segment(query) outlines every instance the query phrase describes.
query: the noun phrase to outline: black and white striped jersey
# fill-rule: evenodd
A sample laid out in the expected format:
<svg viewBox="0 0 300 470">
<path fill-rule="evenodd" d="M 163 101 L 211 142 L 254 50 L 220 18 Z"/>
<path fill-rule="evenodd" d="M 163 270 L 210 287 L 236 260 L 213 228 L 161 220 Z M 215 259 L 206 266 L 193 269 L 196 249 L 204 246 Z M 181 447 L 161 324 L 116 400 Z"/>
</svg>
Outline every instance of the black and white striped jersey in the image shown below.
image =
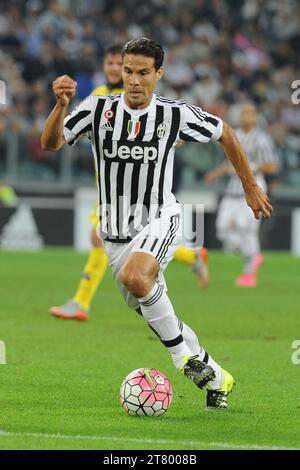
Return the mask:
<svg viewBox="0 0 300 470">
<path fill-rule="evenodd" d="M 64 119 L 64 137 L 69 144 L 74 145 L 83 135 L 87 135 L 91 141 L 97 175 L 99 195 L 99 209 L 101 237 L 107 241 L 128 242 L 151 220 L 159 216 L 159 211 L 177 202 L 172 190 L 174 147 L 179 140 L 207 143 L 211 140 L 218 140 L 222 134 L 223 122 L 217 117 L 205 112 L 200 108 L 181 101 L 170 100 L 154 94 L 148 107 L 141 110 L 132 110 L 126 105 L 123 93 L 117 95 L 99 96 L 89 96 L 83 101 Z"/>
<path fill-rule="evenodd" d="M 246 133 L 241 129 L 236 129 L 236 133 L 237 137 L 248 157 L 250 164 L 259 165 L 269 163 L 277 162 L 275 147 L 272 137 L 266 132 L 257 128 L 253 128 L 250 132 Z M 225 190 L 225 195 L 232 197 L 244 197 L 244 191 L 240 179 L 237 174 L 233 174 L 230 178 Z M 257 182 L 262 188 L 264 190 L 266 190 L 266 182 L 263 174 L 254 170 L 254 172 Z"/>
</svg>

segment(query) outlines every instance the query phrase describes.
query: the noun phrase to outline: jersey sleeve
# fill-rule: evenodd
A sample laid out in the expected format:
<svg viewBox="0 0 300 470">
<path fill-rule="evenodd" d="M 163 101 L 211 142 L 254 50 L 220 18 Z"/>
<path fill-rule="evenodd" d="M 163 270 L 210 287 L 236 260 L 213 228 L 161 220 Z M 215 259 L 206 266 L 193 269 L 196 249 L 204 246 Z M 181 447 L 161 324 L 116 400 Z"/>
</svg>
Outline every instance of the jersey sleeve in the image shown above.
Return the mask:
<svg viewBox="0 0 300 470">
<path fill-rule="evenodd" d="M 65 139 L 68 144 L 72 146 L 76 145 L 79 139 L 85 135 L 88 137 L 92 130 L 93 101 L 91 96 L 89 96 L 78 105 L 64 120 L 64 128 L 63 130 Z"/>
<path fill-rule="evenodd" d="M 222 134 L 223 128 L 223 121 L 218 117 L 204 111 L 199 107 L 187 104 L 184 104 L 183 117 L 179 134 L 179 138 L 184 141 L 199 142 L 206 143 L 219 140 Z"/>
</svg>

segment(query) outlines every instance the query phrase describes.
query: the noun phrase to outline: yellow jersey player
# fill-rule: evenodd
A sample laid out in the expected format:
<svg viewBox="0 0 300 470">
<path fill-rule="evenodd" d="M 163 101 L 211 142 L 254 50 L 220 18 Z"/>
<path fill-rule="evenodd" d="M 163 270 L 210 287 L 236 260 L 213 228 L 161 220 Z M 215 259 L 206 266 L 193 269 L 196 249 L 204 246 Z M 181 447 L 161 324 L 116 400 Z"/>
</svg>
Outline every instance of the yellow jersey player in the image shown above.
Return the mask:
<svg viewBox="0 0 300 470">
<path fill-rule="evenodd" d="M 88 319 L 88 314 L 91 303 L 105 273 L 108 265 L 108 259 L 100 238 L 98 238 L 96 230 L 99 221 L 97 205 L 90 216 L 90 221 L 92 225 L 91 236 L 91 241 L 92 247 L 79 284 L 74 297 L 61 306 L 54 306 L 49 309 L 49 313 L 57 317 L 65 319 L 75 319 L 83 321 Z M 122 71 L 122 59 L 120 46 L 111 46 L 105 53 L 103 63 L 103 70 L 106 80 L 106 84 L 98 87 L 91 94 L 102 95 L 117 94 L 123 92 Z M 202 288 L 207 288 L 209 279 L 207 250 L 204 247 L 197 251 L 180 246 L 175 253 L 174 260 L 187 265 L 191 266 L 193 271 L 198 275 L 198 286 Z"/>
<path fill-rule="evenodd" d="M 92 225 L 91 234 L 91 241 L 92 247 L 78 287 L 74 297 L 65 304 L 61 306 L 50 307 L 49 311 L 52 315 L 66 319 L 87 320 L 90 305 L 98 287 L 106 271 L 108 263 L 108 259 L 103 247 L 101 239 L 99 239 L 96 232 L 98 221 L 98 207 L 96 206 L 90 217 L 90 221 Z M 103 61 L 103 72 L 107 83 L 94 89 L 92 94 L 101 95 L 117 94 L 123 91 L 123 86 L 121 72 L 122 62 L 121 47 L 115 45 L 106 50 Z"/>
</svg>

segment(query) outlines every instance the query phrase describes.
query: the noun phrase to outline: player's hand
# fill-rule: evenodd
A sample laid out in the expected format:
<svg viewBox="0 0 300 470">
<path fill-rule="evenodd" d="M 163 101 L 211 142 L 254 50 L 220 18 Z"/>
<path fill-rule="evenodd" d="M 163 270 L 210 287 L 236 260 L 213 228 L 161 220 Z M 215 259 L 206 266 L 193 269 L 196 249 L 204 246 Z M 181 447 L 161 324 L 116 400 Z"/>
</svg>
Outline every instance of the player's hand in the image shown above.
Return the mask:
<svg viewBox="0 0 300 470">
<path fill-rule="evenodd" d="M 257 185 L 252 188 L 245 191 L 245 195 L 246 199 L 248 205 L 252 210 L 256 219 L 260 219 L 259 218 L 261 212 L 265 218 L 270 218 L 273 211 L 273 208 L 268 197 L 260 187 Z"/>
<path fill-rule="evenodd" d="M 60 105 L 65 107 L 68 106 L 71 100 L 74 96 L 76 92 L 77 82 L 67 75 L 65 75 L 58 77 L 55 81 L 54 80 L 52 85 L 53 91 Z"/>
</svg>

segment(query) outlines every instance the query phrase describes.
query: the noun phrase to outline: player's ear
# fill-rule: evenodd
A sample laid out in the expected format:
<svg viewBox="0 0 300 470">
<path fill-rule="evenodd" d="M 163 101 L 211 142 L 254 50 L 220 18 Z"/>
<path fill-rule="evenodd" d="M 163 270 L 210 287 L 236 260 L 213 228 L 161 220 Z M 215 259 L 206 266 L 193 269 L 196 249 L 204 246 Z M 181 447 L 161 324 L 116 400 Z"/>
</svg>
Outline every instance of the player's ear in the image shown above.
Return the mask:
<svg viewBox="0 0 300 470">
<path fill-rule="evenodd" d="M 160 67 L 156 72 L 156 76 L 157 80 L 160 80 L 162 78 L 164 71 L 163 67 Z"/>
</svg>

